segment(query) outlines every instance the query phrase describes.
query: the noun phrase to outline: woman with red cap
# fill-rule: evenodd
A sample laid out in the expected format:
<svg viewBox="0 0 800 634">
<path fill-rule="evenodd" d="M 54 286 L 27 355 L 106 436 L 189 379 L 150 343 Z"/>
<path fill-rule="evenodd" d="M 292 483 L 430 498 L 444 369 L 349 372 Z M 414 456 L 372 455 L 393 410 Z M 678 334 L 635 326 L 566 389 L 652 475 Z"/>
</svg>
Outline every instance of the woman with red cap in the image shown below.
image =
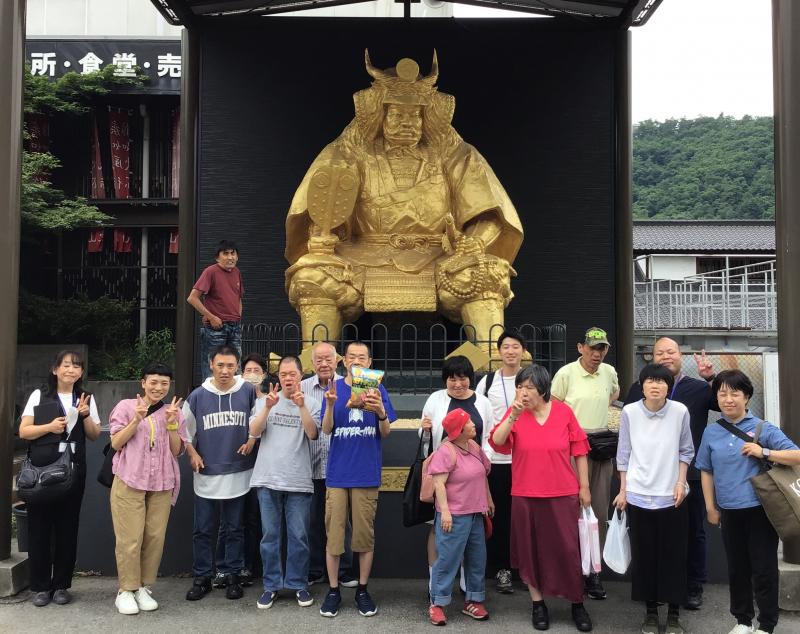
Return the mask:
<svg viewBox="0 0 800 634">
<path fill-rule="evenodd" d="M 489 616 L 483 604 L 485 597 L 485 575 L 486 553 L 484 515 L 493 515 L 494 505 L 489 492 L 487 477 L 491 463 L 475 440 L 477 429 L 465 410 L 455 409 L 447 414 L 442 421 L 442 426 L 448 437 L 433 454 L 428 467 L 428 473 L 433 476 L 436 514 L 435 523 L 437 558 L 433 565 L 431 576 L 431 604 L 429 610 L 430 622 L 435 625 L 446 625 L 446 618 L 443 607 L 450 604 L 453 583 L 463 560 L 466 588 L 465 603 L 461 612 L 477 620 L 486 620 Z"/>
<path fill-rule="evenodd" d="M 489 441 L 492 448 L 502 453 L 513 453 L 512 469 L 511 562 L 527 585 L 532 601 L 532 620 L 535 630 L 549 629 L 549 617 L 543 595 L 562 597 L 572 602 L 572 616 L 578 631 L 592 631 L 592 622 L 583 604 L 584 590 L 578 532 L 578 518 L 581 506 L 590 507 L 587 455 L 589 448 L 587 437 L 568 405 L 550 398 L 551 378 L 545 367 L 534 364 L 520 371 L 515 380 L 516 398 L 502 420 L 491 430 Z M 573 458 L 577 471 L 572 465 Z"/>
</svg>

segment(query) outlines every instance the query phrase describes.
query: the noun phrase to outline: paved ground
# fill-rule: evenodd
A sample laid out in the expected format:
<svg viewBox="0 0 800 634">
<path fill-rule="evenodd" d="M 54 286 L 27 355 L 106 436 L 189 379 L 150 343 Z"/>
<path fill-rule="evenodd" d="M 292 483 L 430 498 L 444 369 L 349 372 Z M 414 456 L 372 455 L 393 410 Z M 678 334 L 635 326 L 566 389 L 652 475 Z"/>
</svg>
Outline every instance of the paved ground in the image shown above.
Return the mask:
<svg viewBox="0 0 800 634">
<path fill-rule="evenodd" d="M 343 589 L 343 607 L 336 619 L 323 619 L 318 612 L 320 598 L 325 589 L 319 585 L 311 587 L 317 602 L 309 608 L 299 608 L 290 593 L 281 596 L 270 610 L 256 610 L 257 587 L 247 588 L 243 600 L 226 601 L 223 591 L 215 590 L 200 602 L 192 603 L 183 600 L 190 581 L 186 579 L 164 578 L 154 588 L 154 595 L 162 605 L 157 611 L 133 616 L 118 615 L 113 604 L 116 588 L 115 578 L 89 577 L 76 579 L 73 588 L 75 601 L 67 606 L 33 607 L 26 594 L 0 602 L 0 632 L 114 632 L 220 632 L 227 633 L 262 627 L 276 633 L 346 632 L 350 634 L 365 632 L 372 634 L 420 632 L 433 629 L 427 622 L 424 583 L 419 580 L 398 580 L 378 579 L 371 582 L 370 589 L 379 607 L 378 616 L 367 619 L 358 615 L 352 603 L 354 589 Z M 476 622 L 460 613 L 455 602 L 449 609 L 450 620 L 445 632 L 531 632 L 529 601 L 524 591 L 519 590 L 512 596 L 491 593 L 487 605 L 492 617 L 485 623 Z M 595 623 L 594 632 L 601 634 L 638 632 L 643 607 L 628 601 L 629 586 L 622 583 L 608 583 L 609 600 L 589 603 L 588 607 Z M 726 634 L 734 624 L 727 611 L 727 586 L 709 586 L 706 590 L 706 603 L 701 611 L 683 613 L 682 619 L 687 631 L 696 634 Z M 561 601 L 548 601 L 551 617 L 551 633 L 575 633 L 569 613 L 569 605 Z M 776 634 L 794 634 L 800 632 L 800 613 L 783 613 Z"/>
</svg>

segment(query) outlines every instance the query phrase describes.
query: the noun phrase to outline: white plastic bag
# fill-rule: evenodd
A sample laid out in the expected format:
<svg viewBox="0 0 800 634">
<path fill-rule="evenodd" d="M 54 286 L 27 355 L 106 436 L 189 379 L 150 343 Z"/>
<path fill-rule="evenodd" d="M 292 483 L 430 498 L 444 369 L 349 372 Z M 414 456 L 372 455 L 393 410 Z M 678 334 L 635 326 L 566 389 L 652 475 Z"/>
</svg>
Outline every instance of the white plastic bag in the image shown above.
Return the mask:
<svg viewBox="0 0 800 634">
<path fill-rule="evenodd" d="M 615 510 L 612 516 L 612 519 L 608 521 L 608 528 L 603 553 L 603 559 L 609 567 L 615 572 L 619 574 L 624 574 L 627 570 L 631 561 L 631 551 L 626 518 L 626 514 L 623 510 L 620 514 Z"/>
<path fill-rule="evenodd" d="M 591 507 L 582 507 L 582 515 L 578 521 L 579 535 L 581 555 L 582 572 L 585 577 L 592 572 L 600 573 L 602 567 L 600 551 L 599 530 L 598 521 Z"/>
</svg>

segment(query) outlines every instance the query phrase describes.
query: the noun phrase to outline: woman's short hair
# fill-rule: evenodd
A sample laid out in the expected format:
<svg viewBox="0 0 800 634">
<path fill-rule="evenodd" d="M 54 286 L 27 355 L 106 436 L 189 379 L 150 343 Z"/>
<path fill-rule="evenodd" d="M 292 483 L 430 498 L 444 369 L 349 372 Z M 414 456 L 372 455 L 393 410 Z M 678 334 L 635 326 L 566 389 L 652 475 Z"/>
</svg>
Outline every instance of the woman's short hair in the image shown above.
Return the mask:
<svg viewBox="0 0 800 634">
<path fill-rule="evenodd" d="M 474 369 L 471 363 L 467 357 L 460 355 L 455 355 L 445 360 L 442 366 L 442 381 L 446 383 L 448 378 L 459 377 L 468 377 L 471 387 L 474 382 Z"/>
<path fill-rule="evenodd" d="M 747 375 L 740 370 L 725 370 L 717 374 L 712 383 L 712 393 L 715 398 L 720 390 L 723 386 L 735 391 L 740 391 L 744 393 L 749 400 L 753 396 L 754 390 L 753 384 Z"/>
<path fill-rule="evenodd" d="M 144 367 L 141 373 L 141 379 L 143 380 L 150 375 L 154 375 L 163 376 L 172 379 L 173 377 L 173 371 L 166 364 L 159 362 L 153 362 Z"/>
<path fill-rule="evenodd" d="M 649 379 L 657 381 L 664 381 L 667 385 L 668 391 L 672 390 L 674 383 L 674 377 L 670 371 L 665 367 L 661 365 L 653 363 L 650 363 L 642 369 L 639 375 L 639 383 L 643 388 L 645 380 Z"/>
<path fill-rule="evenodd" d="M 530 381 L 542 397 L 545 402 L 549 402 L 551 395 L 551 378 L 547 369 L 543 366 L 537 364 L 533 364 L 520 370 L 517 374 L 515 380 L 515 386 L 519 387 L 525 382 Z"/>
<path fill-rule="evenodd" d="M 268 373 L 268 365 L 266 360 L 261 354 L 257 353 L 251 353 L 242 359 L 241 363 L 241 367 L 242 373 L 246 365 L 250 362 L 254 362 L 260 366 L 263 373 Z"/>
<path fill-rule="evenodd" d="M 80 353 L 73 350 L 63 350 L 58 352 L 54 359 L 47 377 L 45 395 L 55 398 L 58 392 L 58 382 L 57 378 L 53 373 L 62 363 L 69 356 L 72 364 L 78 366 L 85 372 L 86 369 L 84 361 Z M 73 394 L 88 393 L 83 388 L 82 380 L 83 382 L 84 374 L 73 384 Z"/>
</svg>

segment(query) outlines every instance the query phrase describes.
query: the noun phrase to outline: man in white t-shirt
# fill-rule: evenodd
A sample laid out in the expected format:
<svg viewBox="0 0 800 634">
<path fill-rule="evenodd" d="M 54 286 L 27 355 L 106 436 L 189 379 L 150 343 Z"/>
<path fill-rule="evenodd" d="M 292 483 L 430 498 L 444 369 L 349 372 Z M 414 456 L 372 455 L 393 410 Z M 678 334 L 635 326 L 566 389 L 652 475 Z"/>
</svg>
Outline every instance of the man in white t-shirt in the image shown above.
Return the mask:
<svg viewBox="0 0 800 634">
<path fill-rule="evenodd" d="M 496 587 L 499 592 L 508 594 L 513 592 L 510 558 L 511 471 L 512 456 L 498 453 L 488 448 L 487 453 L 492 465 L 488 478 L 491 494 L 495 504 L 495 514 L 493 520 L 493 534 L 487 543 L 487 569 L 495 571 Z M 489 373 L 480 380 L 475 391 L 489 399 L 492 407 L 493 421 L 487 421 L 485 434 L 490 433 L 492 428 L 499 423 L 514 400 L 516 395 L 515 378 L 520 369 L 527 343 L 517 330 L 506 330 L 498 337 L 497 346 L 502 362 L 501 368 L 493 373 Z"/>
</svg>

